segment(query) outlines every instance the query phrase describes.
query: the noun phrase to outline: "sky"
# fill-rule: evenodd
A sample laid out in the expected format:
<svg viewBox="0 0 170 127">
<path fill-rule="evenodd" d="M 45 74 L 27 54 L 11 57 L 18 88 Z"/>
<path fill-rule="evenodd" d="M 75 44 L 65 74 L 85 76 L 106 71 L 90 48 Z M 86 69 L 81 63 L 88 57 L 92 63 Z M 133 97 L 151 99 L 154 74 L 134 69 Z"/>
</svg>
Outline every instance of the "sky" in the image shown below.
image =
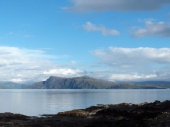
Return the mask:
<svg viewBox="0 0 170 127">
<path fill-rule="evenodd" d="M 26 82 L 46 80 L 49 76 L 70 77 L 76 77 L 85 75 L 111 81 L 134 81 L 157 80 L 170 81 L 170 0 L 118 0 L 36 0 L 1 0 L 0 9 L 0 81 Z"/>
</svg>

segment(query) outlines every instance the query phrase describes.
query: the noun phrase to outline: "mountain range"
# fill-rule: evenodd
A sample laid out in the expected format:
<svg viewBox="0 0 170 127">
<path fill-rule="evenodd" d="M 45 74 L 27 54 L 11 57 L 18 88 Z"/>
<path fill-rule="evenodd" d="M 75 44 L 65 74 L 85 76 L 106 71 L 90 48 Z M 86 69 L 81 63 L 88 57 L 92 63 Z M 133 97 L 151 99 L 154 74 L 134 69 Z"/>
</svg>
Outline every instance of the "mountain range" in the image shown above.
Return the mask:
<svg viewBox="0 0 170 127">
<path fill-rule="evenodd" d="M 170 82 L 166 81 L 151 81 L 133 82 L 115 82 L 107 81 L 86 76 L 76 77 L 70 78 L 58 77 L 54 76 L 50 76 L 46 81 L 42 81 L 31 84 L 22 84 L 10 82 L 0 82 L 0 89 L 169 89 L 170 87 Z"/>
</svg>

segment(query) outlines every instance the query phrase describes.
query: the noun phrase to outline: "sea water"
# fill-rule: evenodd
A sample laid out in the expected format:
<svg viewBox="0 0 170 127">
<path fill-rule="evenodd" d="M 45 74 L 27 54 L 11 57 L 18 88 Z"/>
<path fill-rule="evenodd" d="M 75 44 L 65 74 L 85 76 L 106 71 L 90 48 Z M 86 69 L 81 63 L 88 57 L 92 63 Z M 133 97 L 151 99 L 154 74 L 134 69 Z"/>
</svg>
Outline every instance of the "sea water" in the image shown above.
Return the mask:
<svg viewBox="0 0 170 127">
<path fill-rule="evenodd" d="M 55 113 L 76 109 L 82 109 L 99 104 L 108 104 L 129 103 L 134 103 L 153 102 L 157 100 L 161 101 L 170 100 L 170 89 L 76 89 L 72 90 L 64 89 L 37 89 L 39 90 L 31 89 L 1 89 L 0 92 L 0 113 L 9 112 L 22 114 L 30 116 L 38 116 L 44 114 L 57 114 Z"/>
</svg>

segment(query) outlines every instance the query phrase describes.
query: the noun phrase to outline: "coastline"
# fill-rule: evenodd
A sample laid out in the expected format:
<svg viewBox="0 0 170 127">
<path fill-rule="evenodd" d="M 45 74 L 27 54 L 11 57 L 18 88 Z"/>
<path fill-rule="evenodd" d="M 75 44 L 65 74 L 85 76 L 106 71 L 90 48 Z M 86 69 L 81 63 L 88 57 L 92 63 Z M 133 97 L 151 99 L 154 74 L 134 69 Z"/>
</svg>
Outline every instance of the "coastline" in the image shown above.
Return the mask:
<svg viewBox="0 0 170 127">
<path fill-rule="evenodd" d="M 5 113 L 0 113 L 0 127 L 114 127 L 112 126 L 119 127 L 128 127 L 126 126 L 135 127 L 170 127 L 170 100 L 168 100 L 163 102 L 157 101 L 150 103 L 131 104 L 127 103 L 103 105 L 101 104 L 96 106 L 92 106 L 88 108 L 84 109 L 74 110 L 63 112 L 61 112 L 57 114 L 52 115 L 48 114 L 45 114 L 39 117 L 31 116 L 26 116 L 21 114 Z"/>
</svg>

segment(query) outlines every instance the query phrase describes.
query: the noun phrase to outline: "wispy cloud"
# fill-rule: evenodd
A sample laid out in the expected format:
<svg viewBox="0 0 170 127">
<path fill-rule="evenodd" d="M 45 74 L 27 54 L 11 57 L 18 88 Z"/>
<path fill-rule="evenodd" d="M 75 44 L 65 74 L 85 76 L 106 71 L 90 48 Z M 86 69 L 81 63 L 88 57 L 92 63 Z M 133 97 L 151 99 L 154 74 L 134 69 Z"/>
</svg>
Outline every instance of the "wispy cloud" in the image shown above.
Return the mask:
<svg viewBox="0 0 170 127">
<path fill-rule="evenodd" d="M 157 36 L 166 37 L 170 37 L 170 23 L 166 22 L 155 22 L 151 20 L 147 20 L 146 22 L 145 20 L 145 25 L 142 29 L 141 27 L 136 29 L 135 30 L 133 34 L 134 37 L 138 37 L 153 36 Z"/>
<path fill-rule="evenodd" d="M 8 35 L 12 35 L 19 36 L 25 38 L 33 38 L 33 35 L 24 33 L 14 32 L 9 32 Z"/>
<path fill-rule="evenodd" d="M 111 36 L 119 35 L 119 32 L 118 31 L 113 29 L 107 28 L 105 26 L 101 25 L 96 25 L 90 22 L 87 22 L 84 26 L 83 24 L 83 29 L 87 31 L 101 32 L 103 36 L 104 34 L 105 36 L 108 35 L 113 35 Z"/>
<path fill-rule="evenodd" d="M 126 11 L 146 11 L 157 10 L 161 8 L 163 6 L 167 4 L 170 4 L 170 1 L 168 0 L 154 0 L 156 1 L 150 0 L 143 0 L 145 1 L 139 0 L 106 0 L 72 0 L 70 1 L 74 4 L 72 5 L 74 6 L 68 7 L 63 8 L 66 10 L 82 12 L 97 11 L 107 11 L 111 10 Z"/>
</svg>

